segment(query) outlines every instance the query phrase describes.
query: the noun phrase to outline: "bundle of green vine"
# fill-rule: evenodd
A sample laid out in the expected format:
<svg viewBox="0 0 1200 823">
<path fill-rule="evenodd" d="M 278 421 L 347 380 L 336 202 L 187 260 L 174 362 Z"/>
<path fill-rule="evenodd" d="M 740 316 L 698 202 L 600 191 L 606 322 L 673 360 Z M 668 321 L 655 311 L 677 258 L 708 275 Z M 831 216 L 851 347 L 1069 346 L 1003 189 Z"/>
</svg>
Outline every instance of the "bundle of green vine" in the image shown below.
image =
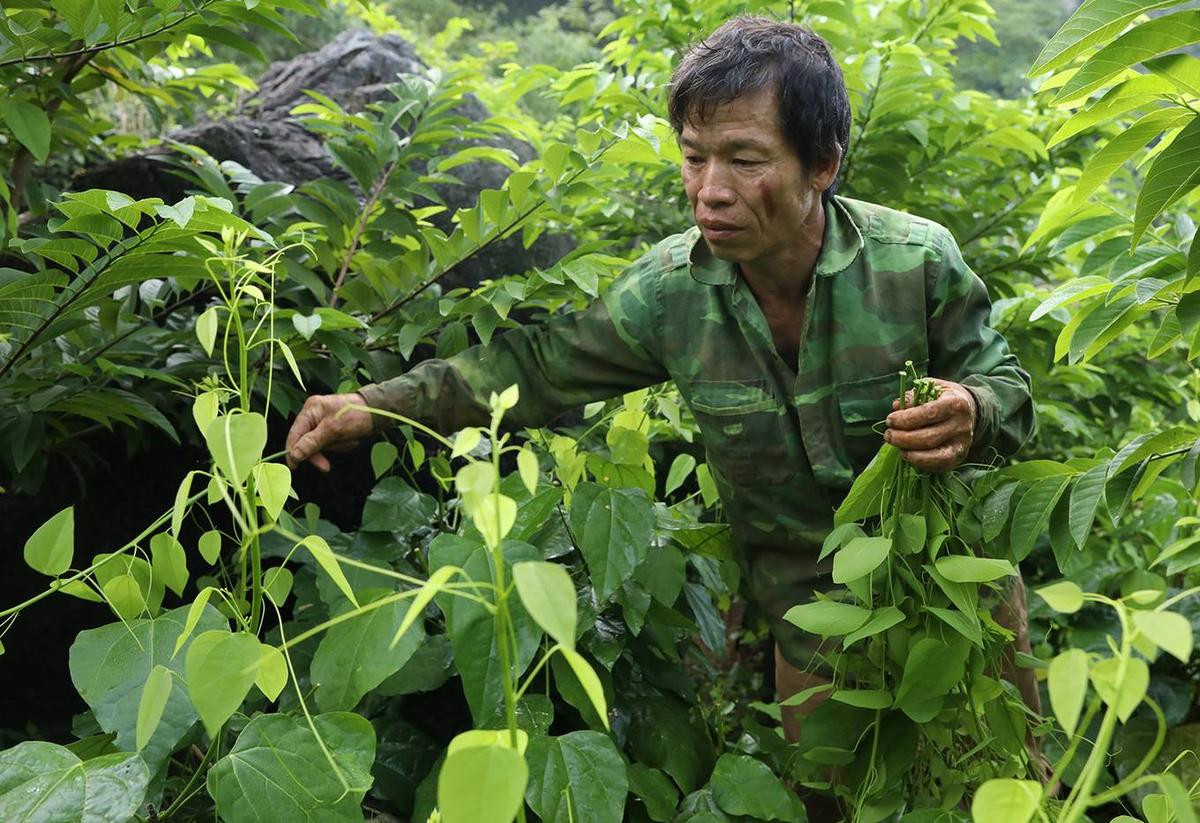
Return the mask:
<svg viewBox="0 0 1200 823">
<path fill-rule="evenodd" d="M 803 721 L 792 772 L 805 785 L 833 789 L 857 822 L 872 823 L 912 809 L 961 809 L 966 789 L 990 778 L 1023 776 L 1032 772 L 1025 744 L 1028 712 L 1016 687 L 1002 676 L 1012 633 L 993 620 L 992 609 L 1002 600 L 1017 570 L 1009 560 L 984 557 L 961 537 L 955 521 L 970 499 L 970 486 L 956 474 L 929 474 L 904 461 L 898 449 L 886 443 L 853 485 L 835 516 L 835 527 L 823 544 L 822 560 L 832 555 L 832 580 L 838 587 L 788 611 L 785 620 L 823 639 L 810 670 L 829 679 L 784 701 L 783 705 L 799 705 L 822 693 L 827 698 Z M 935 381 L 916 375 L 910 361 L 899 379 L 899 406 L 929 403 L 941 394 Z"/>
</svg>

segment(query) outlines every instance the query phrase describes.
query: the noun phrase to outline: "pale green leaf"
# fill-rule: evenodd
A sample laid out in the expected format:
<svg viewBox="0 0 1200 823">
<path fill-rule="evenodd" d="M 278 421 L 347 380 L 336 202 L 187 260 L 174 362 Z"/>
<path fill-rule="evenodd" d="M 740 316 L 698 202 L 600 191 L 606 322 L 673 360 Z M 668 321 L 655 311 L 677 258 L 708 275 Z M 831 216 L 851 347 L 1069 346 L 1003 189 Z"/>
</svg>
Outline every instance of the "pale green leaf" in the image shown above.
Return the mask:
<svg viewBox="0 0 1200 823">
<path fill-rule="evenodd" d="M 1131 658 L 1124 661 L 1114 656 L 1095 663 L 1091 668 L 1090 675 L 1092 684 L 1103 701 L 1110 706 L 1115 706 L 1118 718 L 1126 723 L 1145 695 L 1149 684 L 1149 670 L 1147 664 L 1139 658 Z M 1124 668 L 1122 677 L 1122 661 Z"/>
<path fill-rule="evenodd" d="M 260 502 L 272 520 L 278 520 L 291 490 L 291 472 L 286 465 L 279 463 L 260 463 L 254 468 L 255 486 Z"/>
<path fill-rule="evenodd" d="M 438 779 L 438 806 L 443 823 L 512 823 L 522 803 L 528 777 L 528 767 L 522 755 L 513 749 L 502 746 L 470 746 L 448 756 L 442 766 Z"/>
<path fill-rule="evenodd" d="M 216 306 L 211 306 L 197 317 L 195 324 L 195 334 L 206 354 L 211 356 L 213 351 L 218 330 L 219 320 Z"/>
<path fill-rule="evenodd" d="M 261 460 L 267 437 L 267 425 L 264 417 L 257 413 L 236 413 L 216 418 L 206 429 L 205 438 L 210 453 L 217 467 L 225 478 L 236 484 L 242 483 L 249 475 L 253 467 Z"/>
<path fill-rule="evenodd" d="M 1042 787 L 1037 781 L 1011 779 L 990 779 L 980 787 L 972 801 L 971 811 L 973 823 L 1029 823 L 1041 803 Z"/>
<path fill-rule="evenodd" d="M 559 651 L 564 656 L 583 688 L 592 706 L 604 725 L 605 729 L 609 728 L 607 702 L 601 682 L 590 664 L 582 655 L 570 648 L 560 647 Z"/>
<path fill-rule="evenodd" d="M 1167 611 L 1133 611 L 1132 616 L 1135 627 L 1155 644 L 1186 664 L 1193 648 L 1193 629 L 1187 618 L 1180 614 Z"/>
<path fill-rule="evenodd" d="M 234 633 L 224 630 L 214 630 L 201 633 L 192 640 L 185 659 L 185 667 L 188 689 L 195 709 L 210 736 L 215 736 L 228 718 L 239 708 L 255 681 L 261 655 L 259 641 L 254 636 L 244 632 Z"/>
<path fill-rule="evenodd" d="M 150 541 L 150 550 L 154 574 L 170 589 L 181 596 L 189 576 L 184 548 L 172 534 L 164 532 L 153 536 Z"/>
<path fill-rule="evenodd" d="M 958 583 L 986 583 L 1007 576 L 1015 576 L 1016 570 L 1010 562 L 1002 559 L 982 558 L 958 555 L 940 557 L 935 563 L 936 570 L 950 581 Z"/>
<path fill-rule="evenodd" d="M 144 685 L 138 707 L 136 727 L 136 751 L 143 750 L 157 729 L 169 699 L 172 688 L 172 675 L 169 669 L 160 664 L 153 667 Z"/>
<path fill-rule="evenodd" d="M 24 561 L 34 570 L 49 576 L 59 576 L 70 568 L 72 562 L 74 546 L 74 506 L 69 506 L 56 514 L 40 526 L 27 540 L 24 547 Z"/>
<path fill-rule="evenodd" d="M 1083 604 L 1083 593 L 1079 586 L 1070 581 L 1064 580 L 1036 589 L 1037 594 L 1055 611 L 1066 614 L 1070 614 L 1079 610 Z"/>
<path fill-rule="evenodd" d="M 1063 730 L 1069 735 L 1074 734 L 1087 695 L 1088 687 L 1089 657 L 1084 650 L 1071 648 L 1061 653 L 1050 662 L 1047 674 L 1047 682 L 1051 706 L 1055 716 Z"/>
<path fill-rule="evenodd" d="M 515 564 L 512 569 L 514 581 L 522 602 L 529 614 L 546 632 L 554 640 L 564 648 L 574 649 L 577 618 L 577 610 L 575 588 L 566 569 L 558 564 L 541 561 L 529 561 Z"/>
<path fill-rule="evenodd" d="M 892 541 L 888 538 L 876 537 L 860 537 L 851 540 L 835 553 L 832 572 L 832 578 L 835 583 L 843 584 L 868 575 L 884 562 L 891 550 Z"/>
</svg>

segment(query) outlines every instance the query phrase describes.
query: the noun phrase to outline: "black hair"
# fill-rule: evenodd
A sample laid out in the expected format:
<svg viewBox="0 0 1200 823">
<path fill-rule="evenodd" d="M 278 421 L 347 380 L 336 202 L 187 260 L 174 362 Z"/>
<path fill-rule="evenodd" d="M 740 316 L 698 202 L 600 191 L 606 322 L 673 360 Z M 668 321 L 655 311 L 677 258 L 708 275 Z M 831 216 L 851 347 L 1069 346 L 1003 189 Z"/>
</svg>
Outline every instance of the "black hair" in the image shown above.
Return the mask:
<svg viewBox="0 0 1200 823">
<path fill-rule="evenodd" d="M 805 27 L 756 16 L 739 16 L 728 21 L 687 51 L 672 75 L 668 105 L 668 119 L 678 135 L 688 121 L 705 122 L 719 106 L 760 91 L 772 91 L 777 102 L 780 132 L 807 170 L 815 169 L 835 159 L 840 161 L 848 148 L 851 119 L 850 103 L 842 73 L 825 40 Z M 836 191 L 836 179 L 823 195 L 826 200 Z"/>
</svg>

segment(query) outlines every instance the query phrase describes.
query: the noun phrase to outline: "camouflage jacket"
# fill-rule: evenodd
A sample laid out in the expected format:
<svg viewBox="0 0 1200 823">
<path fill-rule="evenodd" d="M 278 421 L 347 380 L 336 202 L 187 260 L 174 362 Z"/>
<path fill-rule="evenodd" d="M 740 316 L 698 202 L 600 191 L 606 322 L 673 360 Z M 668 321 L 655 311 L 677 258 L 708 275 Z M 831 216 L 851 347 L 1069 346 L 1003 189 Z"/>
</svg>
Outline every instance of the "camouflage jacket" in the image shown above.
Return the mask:
<svg viewBox="0 0 1200 823">
<path fill-rule="evenodd" d="M 697 422 L 753 595 L 766 609 L 789 658 L 800 641 L 779 618 L 788 607 L 807 599 L 825 575 L 814 562 L 837 504 L 883 441 L 876 427 L 890 411 L 905 360 L 912 360 L 918 371 L 964 384 L 977 400 L 976 438 L 968 460 L 1012 455 L 1033 431 L 1034 417 L 1029 378 L 999 333 L 989 326 L 990 303 L 985 285 L 967 266 L 948 230 L 928 220 L 839 196 L 826 205 L 826 231 L 809 292 L 799 363 L 786 363 L 777 352 L 766 319 L 735 266 L 712 256 L 697 227 L 663 240 L 627 270 L 588 309 L 515 330 L 445 360 L 426 361 L 405 375 L 361 390 L 369 405 L 401 412 L 444 432 L 487 421 L 486 397 L 516 382 L 521 401 L 506 419 L 514 425 L 539 427 L 569 408 L 673 379 Z"/>
</svg>

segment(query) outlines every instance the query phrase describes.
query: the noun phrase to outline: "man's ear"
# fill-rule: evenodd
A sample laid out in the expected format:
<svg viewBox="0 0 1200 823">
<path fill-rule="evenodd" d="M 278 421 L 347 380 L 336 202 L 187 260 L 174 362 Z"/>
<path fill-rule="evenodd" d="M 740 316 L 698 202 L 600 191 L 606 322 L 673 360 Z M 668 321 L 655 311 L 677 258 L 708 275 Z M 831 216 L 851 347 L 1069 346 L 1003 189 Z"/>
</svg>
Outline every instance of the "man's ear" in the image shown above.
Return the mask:
<svg viewBox="0 0 1200 823">
<path fill-rule="evenodd" d="M 840 151 L 827 159 L 815 169 L 811 177 L 812 184 L 819 192 L 823 192 L 832 186 L 839 172 L 842 158 Z"/>
</svg>

